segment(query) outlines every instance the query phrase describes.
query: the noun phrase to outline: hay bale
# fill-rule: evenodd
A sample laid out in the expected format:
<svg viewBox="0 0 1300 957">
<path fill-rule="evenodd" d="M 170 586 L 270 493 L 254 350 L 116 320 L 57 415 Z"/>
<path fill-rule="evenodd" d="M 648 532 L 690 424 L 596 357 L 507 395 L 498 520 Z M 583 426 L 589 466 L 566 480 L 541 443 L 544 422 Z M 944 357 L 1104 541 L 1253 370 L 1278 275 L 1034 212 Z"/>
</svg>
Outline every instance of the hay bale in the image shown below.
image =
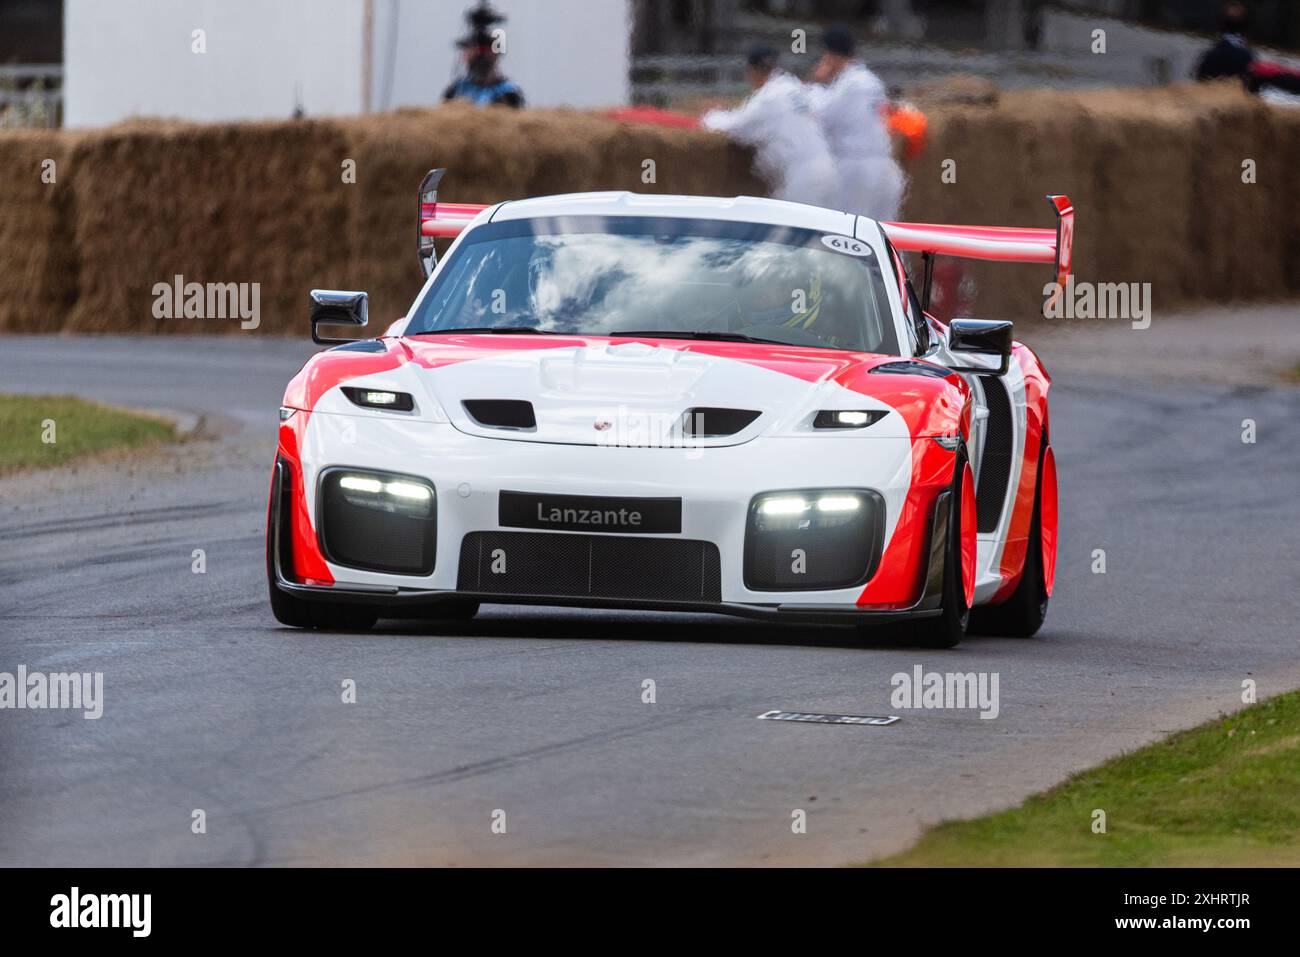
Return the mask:
<svg viewBox="0 0 1300 957">
<path fill-rule="evenodd" d="M 1269 107 L 1233 84 L 1183 85 L 1158 90 L 1020 91 L 1002 94 L 994 107 L 939 107 L 931 113 L 931 145 L 909 170 L 913 177 L 905 214 L 908 219 L 1014 225 L 1050 225 L 1040 204 L 1044 192 L 1068 192 L 1078 209 L 1074 265 L 1077 279 L 1095 282 L 1150 282 L 1156 307 L 1161 310 L 1195 301 L 1271 297 L 1297 290 L 1299 234 L 1293 215 L 1300 189 L 1286 171 L 1300 158 L 1300 125 L 1291 111 Z M 967 274 L 976 287 L 978 313 L 1024 319 L 1027 297 L 1041 305 L 1042 286 L 1049 278 L 1037 267 L 970 264 Z M 940 186 L 937 166 L 944 157 L 958 159 L 958 183 Z M 1256 159 L 1258 183 L 1243 184 L 1241 162 Z"/>
<path fill-rule="evenodd" d="M 1074 95 L 1049 93 L 1036 98 L 1005 96 L 993 107 L 940 108 L 930 115 L 930 138 L 924 153 L 908 166 L 911 182 L 904 209 L 905 220 L 988 225 L 1052 226 L 1055 222 L 1045 198 L 1048 193 L 1068 193 L 1082 209 L 1092 177 L 1089 157 L 1072 146 L 1087 134 L 1089 119 L 1075 107 Z M 1053 278 L 1049 266 L 968 263 L 962 267 L 974 291 L 974 313 L 981 316 L 1030 321 L 1041 313 L 1043 286 Z M 1076 248 L 1076 269 L 1090 259 L 1087 233 L 1081 229 Z M 944 182 L 945 161 L 955 161 L 956 182 Z"/>
<path fill-rule="evenodd" d="M 1300 110 L 1278 108 L 1272 111 L 1271 118 L 1277 132 L 1277 154 L 1267 165 L 1270 184 L 1276 180 L 1279 184 L 1276 215 L 1280 221 L 1279 231 L 1283 266 L 1282 287 L 1272 295 L 1300 295 L 1300 214 L 1300 177 L 1293 175 L 1300 153 Z"/>
<path fill-rule="evenodd" d="M 1002 94 L 997 83 L 989 78 L 964 74 L 956 74 L 942 78 L 922 81 L 914 86 L 911 91 L 913 99 L 925 109 L 947 104 L 982 105 L 995 105 Z"/>
<path fill-rule="evenodd" d="M 765 194 L 748 151 L 706 131 L 621 124 L 594 114 L 564 110 L 517 111 L 454 105 L 324 121 L 204 125 L 141 120 L 91 133 L 6 131 L 0 142 L 0 331 L 238 332 L 239 320 L 156 319 L 153 286 L 181 274 L 187 281 L 260 284 L 261 333 L 304 335 L 306 291 L 315 286 L 367 289 L 378 330 L 402 314 L 421 284 L 414 247 L 415 189 L 427 168 L 447 166 L 442 195 L 448 201 L 485 203 L 528 196 L 603 189 L 707 195 Z M 1300 293 L 1300 180 L 1290 174 L 1300 156 L 1300 115 L 1250 98 L 1235 85 L 1182 85 L 1159 90 L 1021 91 L 929 103 L 929 146 L 906 166 L 912 179 L 902 217 L 917 221 L 1050 226 L 1044 194 L 1065 191 L 1077 204 L 1075 272 L 1093 282 L 1151 282 L 1158 310 L 1193 301 L 1271 298 Z M 969 264 L 966 275 L 976 289 L 975 314 L 1033 321 L 1051 272 L 1039 265 Z M 59 165 L 56 186 L 40 183 L 40 162 L 49 157 Z M 1241 182 L 1242 160 L 1256 160 L 1257 183 Z M 956 160 L 956 183 L 941 181 L 945 159 Z M 356 184 L 343 182 L 342 163 L 356 162 Z M 645 160 L 655 163 L 655 182 L 641 181 Z"/>
<path fill-rule="evenodd" d="M 168 319 L 155 317 L 153 286 L 181 274 L 188 283 L 259 283 L 261 332 L 305 332 L 305 290 L 328 282 L 338 263 L 348 255 L 347 206 L 340 167 L 347 154 L 344 141 L 330 124 L 311 122 L 244 124 L 130 124 L 87 135 L 72 147 L 75 239 L 80 263 L 77 300 L 65 330 L 152 333 L 232 333 L 241 331 L 238 319 Z"/>
<path fill-rule="evenodd" d="M 1187 299 L 1198 281 L 1194 258 L 1188 255 L 1193 228 L 1190 210 L 1197 165 L 1196 151 L 1188 148 L 1198 130 L 1194 115 L 1185 109 L 1156 97 L 1137 97 L 1127 90 L 1108 95 L 1092 94 L 1084 104 L 1092 132 L 1084 147 L 1092 168 L 1091 184 L 1078 201 L 1094 228 L 1082 232 L 1088 239 L 1087 254 L 1078 261 L 1078 278 L 1097 283 L 1151 283 L 1152 301 L 1163 309 Z"/>
<path fill-rule="evenodd" d="M 54 131 L 17 130 L 0 133 L 0 257 L 0 331 L 43 332 L 58 323 L 75 300 L 77 259 L 70 220 L 72 168 L 67 160 L 69 135 Z M 53 160 L 52 183 L 43 181 L 46 160 Z"/>
</svg>

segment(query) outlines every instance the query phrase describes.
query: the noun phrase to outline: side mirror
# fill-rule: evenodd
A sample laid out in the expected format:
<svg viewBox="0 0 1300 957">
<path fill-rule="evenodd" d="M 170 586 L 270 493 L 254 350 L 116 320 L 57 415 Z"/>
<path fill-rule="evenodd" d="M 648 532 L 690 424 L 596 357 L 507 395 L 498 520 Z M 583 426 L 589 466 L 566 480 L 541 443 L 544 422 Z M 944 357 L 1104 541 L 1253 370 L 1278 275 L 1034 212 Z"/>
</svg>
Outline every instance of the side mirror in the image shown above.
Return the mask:
<svg viewBox="0 0 1300 957">
<path fill-rule="evenodd" d="M 368 325 L 368 294 L 364 292 L 315 289 L 311 291 L 310 318 L 313 342 L 325 345 L 347 343 L 355 340 L 343 338 L 323 337 L 318 333 L 318 326 L 344 324 L 362 326 Z"/>
<path fill-rule="evenodd" d="M 1009 368 L 1013 342 L 1013 323 L 1009 321 L 997 321 L 957 318 L 952 320 L 948 327 L 947 346 L 954 359 L 961 360 L 963 353 L 972 356 L 992 356 L 1000 359 L 997 369 L 982 365 L 950 366 L 954 371 L 1003 375 Z"/>
</svg>

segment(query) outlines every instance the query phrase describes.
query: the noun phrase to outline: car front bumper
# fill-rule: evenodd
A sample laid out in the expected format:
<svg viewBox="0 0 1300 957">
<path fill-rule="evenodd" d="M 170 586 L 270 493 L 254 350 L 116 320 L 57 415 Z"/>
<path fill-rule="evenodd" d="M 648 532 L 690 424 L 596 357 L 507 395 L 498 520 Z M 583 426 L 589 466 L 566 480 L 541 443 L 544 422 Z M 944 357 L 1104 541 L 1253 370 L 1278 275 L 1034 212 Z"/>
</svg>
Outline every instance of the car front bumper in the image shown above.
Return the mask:
<svg viewBox="0 0 1300 957">
<path fill-rule="evenodd" d="M 488 439 L 459 432 L 450 425 L 300 413 L 282 427 L 268 534 L 268 569 L 280 589 L 303 598 L 391 606 L 433 606 L 445 600 L 707 612 L 814 622 L 880 622 L 938 614 L 950 493 L 942 481 L 918 482 L 915 444 L 933 458 L 929 439 L 764 437 L 742 445 L 706 449 L 616 448 Z M 682 500 L 681 532 L 669 535 L 637 537 L 712 543 L 719 557 L 719 589 L 707 600 L 596 595 L 533 587 L 524 592 L 480 589 L 462 567 L 462 547 L 474 534 L 518 532 L 500 525 L 499 496 L 504 489 L 541 494 L 634 497 L 674 496 Z M 757 590 L 747 587 L 743 567 L 750 503 L 756 495 L 778 490 L 864 488 L 879 492 L 885 508 L 883 558 L 875 574 L 900 572 L 885 565 L 907 563 L 903 577 L 916 583 L 904 600 L 876 606 L 863 601 L 864 585 L 823 590 Z M 318 532 L 319 477 L 324 470 L 339 467 L 424 477 L 437 491 L 436 561 L 429 575 L 399 575 L 339 565 L 325 559 Z M 920 510 L 925 513 L 900 524 L 901 516 Z"/>
</svg>

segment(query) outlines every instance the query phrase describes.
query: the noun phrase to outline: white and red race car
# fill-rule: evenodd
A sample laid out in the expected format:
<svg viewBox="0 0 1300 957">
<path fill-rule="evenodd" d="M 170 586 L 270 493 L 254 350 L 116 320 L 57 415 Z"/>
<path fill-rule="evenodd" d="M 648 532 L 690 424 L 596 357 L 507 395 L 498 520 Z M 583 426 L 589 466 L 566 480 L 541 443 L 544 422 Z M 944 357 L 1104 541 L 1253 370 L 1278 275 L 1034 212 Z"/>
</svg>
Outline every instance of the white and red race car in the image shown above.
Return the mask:
<svg viewBox="0 0 1300 957">
<path fill-rule="evenodd" d="M 840 212 L 766 199 L 591 193 L 536 198 L 481 207 L 437 202 L 438 169 L 420 187 L 419 255 L 427 279 L 407 314 L 376 339 L 322 339 L 320 325 L 367 323 L 365 292 L 312 291 L 312 339 L 334 345 L 311 358 L 285 390 L 269 508 L 267 562 L 272 609 L 280 622 L 298 627 L 369 628 L 385 612 L 445 619 L 473 616 L 483 602 L 717 612 L 782 620 L 870 625 L 909 619 L 902 631 L 920 645 L 951 647 L 974 622 L 999 634 L 1030 636 L 1040 628 L 1053 587 L 1057 521 L 1056 467 L 1049 441 L 1048 374 L 1031 350 L 1012 340 L 1012 323 L 956 319 L 945 327 L 924 312 L 934 255 L 1053 264 L 1060 283 L 1069 271 L 1074 212 L 1066 197 L 1051 197 L 1055 228 L 1034 229 L 883 223 Z M 919 253 L 925 270 L 919 295 L 904 269 L 901 252 Z M 440 263 L 434 259 L 433 239 L 456 237 Z"/>
</svg>

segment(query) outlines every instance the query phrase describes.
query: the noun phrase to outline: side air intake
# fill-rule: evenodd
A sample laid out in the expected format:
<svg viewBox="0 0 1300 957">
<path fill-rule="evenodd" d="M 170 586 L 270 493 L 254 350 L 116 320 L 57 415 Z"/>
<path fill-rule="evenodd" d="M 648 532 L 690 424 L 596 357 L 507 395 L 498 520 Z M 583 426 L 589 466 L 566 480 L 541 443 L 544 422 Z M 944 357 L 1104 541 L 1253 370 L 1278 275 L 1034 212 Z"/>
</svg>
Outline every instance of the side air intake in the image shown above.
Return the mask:
<svg viewBox="0 0 1300 957">
<path fill-rule="evenodd" d="M 997 376 L 981 376 L 986 405 L 989 411 L 976 495 L 978 533 L 995 532 L 1001 517 L 1012 469 L 1013 427 L 1011 405 L 1004 385 Z"/>
</svg>

